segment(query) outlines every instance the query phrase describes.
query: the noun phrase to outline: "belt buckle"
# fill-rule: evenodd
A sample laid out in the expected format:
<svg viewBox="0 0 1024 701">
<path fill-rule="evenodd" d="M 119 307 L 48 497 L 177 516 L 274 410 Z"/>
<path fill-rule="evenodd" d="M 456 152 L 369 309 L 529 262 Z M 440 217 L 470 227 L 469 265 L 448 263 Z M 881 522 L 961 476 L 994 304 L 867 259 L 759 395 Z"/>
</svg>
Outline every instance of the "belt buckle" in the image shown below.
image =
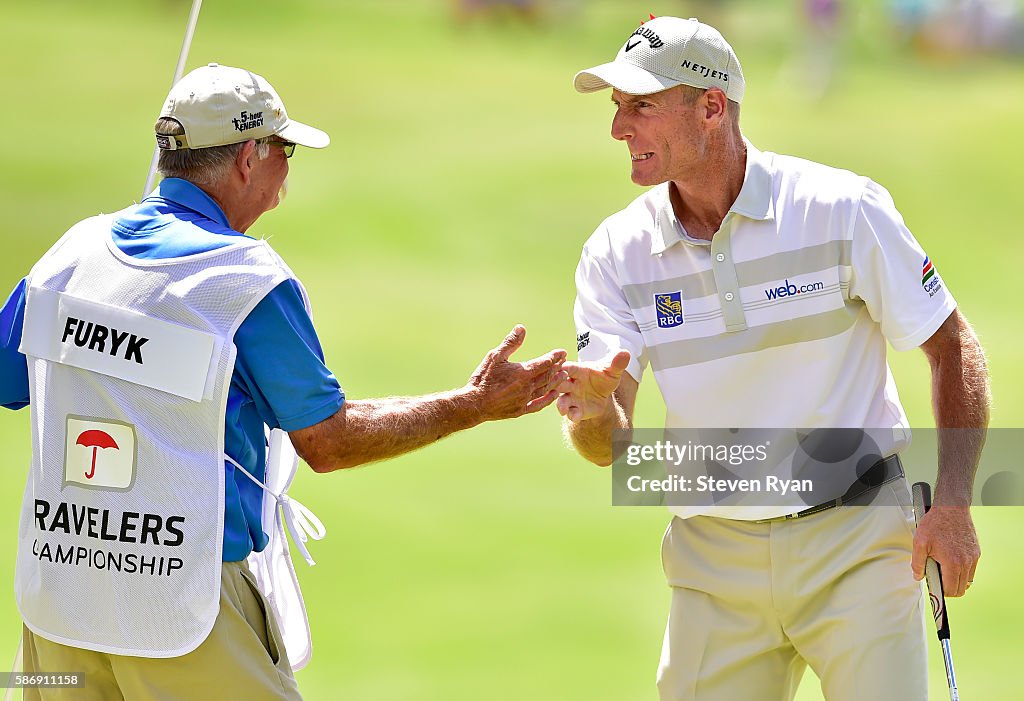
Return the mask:
<svg viewBox="0 0 1024 701">
<path fill-rule="evenodd" d="M 795 520 L 827 511 L 840 506 L 901 477 L 906 476 L 897 454 L 893 454 L 877 462 L 871 469 L 881 467 L 884 472 L 878 484 L 870 485 L 844 500 L 843 496 L 812 506 L 800 511 L 771 518 L 752 521 L 756 523 L 768 523 Z M 889 475 L 889 468 L 893 463 L 895 466 L 894 473 Z"/>
</svg>

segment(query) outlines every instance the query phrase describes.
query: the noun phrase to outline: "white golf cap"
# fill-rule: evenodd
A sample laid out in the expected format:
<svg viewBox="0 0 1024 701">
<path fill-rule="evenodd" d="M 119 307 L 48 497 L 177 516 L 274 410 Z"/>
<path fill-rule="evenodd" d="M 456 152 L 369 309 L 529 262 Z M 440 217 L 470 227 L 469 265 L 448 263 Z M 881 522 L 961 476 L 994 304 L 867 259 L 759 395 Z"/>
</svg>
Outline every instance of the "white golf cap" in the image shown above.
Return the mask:
<svg viewBox="0 0 1024 701">
<path fill-rule="evenodd" d="M 184 136 L 157 135 L 158 146 L 163 150 L 196 149 L 225 145 L 275 135 L 286 141 L 313 148 L 325 148 L 331 141 L 325 132 L 289 118 L 279 95 L 263 77 L 243 69 L 213 63 L 190 72 L 171 88 L 159 117 L 172 118 L 181 124 L 185 132 Z"/>
<path fill-rule="evenodd" d="M 612 87 L 626 94 L 644 95 L 662 91 L 681 84 L 702 88 L 718 88 L 726 93 L 727 98 L 738 103 L 742 102 L 745 86 L 740 64 L 733 49 L 716 29 L 693 18 L 685 19 L 665 16 L 654 18 L 644 23 L 631 34 L 613 61 L 577 73 L 574 79 L 575 89 L 583 94 Z"/>
</svg>

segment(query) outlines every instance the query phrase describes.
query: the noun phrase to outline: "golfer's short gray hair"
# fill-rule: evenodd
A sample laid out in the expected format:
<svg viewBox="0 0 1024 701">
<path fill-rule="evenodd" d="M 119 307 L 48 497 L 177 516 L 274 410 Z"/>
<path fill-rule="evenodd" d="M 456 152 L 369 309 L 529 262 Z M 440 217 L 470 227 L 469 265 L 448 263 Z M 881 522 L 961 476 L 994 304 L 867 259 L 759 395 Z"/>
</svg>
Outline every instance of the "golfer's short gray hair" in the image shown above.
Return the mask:
<svg viewBox="0 0 1024 701">
<path fill-rule="evenodd" d="M 708 88 L 700 88 L 687 85 L 681 85 L 682 98 L 685 104 L 689 105 L 693 105 L 700 96 L 707 92 Z M 728 112 L 734 123 L 738 124 L 740 111 L 740 104 L 730 99 L 728 102 Z"/>
<path fill-rule="evenodd" d="M 172 177 L 187 180 L 197 185 L 211 186 L 219 182 L 224 178 L 245 142 L 198 149 L 160 150 L 157 171 L 164 177 Z M 170 118 L 159 118 L 155 125 L 155 133 L 167 135 L 182 135 L 186 132 L 178 121 Z M 255 153 L 258 159 L 265 159 L 269 154 L 268 139 L 257 139 Z"/>
</svg>

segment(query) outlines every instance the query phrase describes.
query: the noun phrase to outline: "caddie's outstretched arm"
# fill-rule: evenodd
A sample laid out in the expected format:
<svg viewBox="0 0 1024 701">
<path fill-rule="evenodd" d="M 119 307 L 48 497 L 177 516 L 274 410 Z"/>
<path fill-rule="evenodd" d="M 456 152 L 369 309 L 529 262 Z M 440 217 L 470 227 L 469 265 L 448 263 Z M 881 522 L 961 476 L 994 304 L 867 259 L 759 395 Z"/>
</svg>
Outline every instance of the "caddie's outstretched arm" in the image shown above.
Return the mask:
<svg viewBox="0 0 1024 701">
<path fill-rule="evenodd" d="M 625 371 L 631 355 L 626 351 L 620 351 L 606 363 L 566 363 L 563 368 L 569 377 L 557 389 L 562 393 L 556 404 L 559 411 L 565 418 L 564 429 L 577 451 L 586 459 L 600 466 L 609 466 L 612 462 L 612 432 L 616 429 L 630 429 L 639 383 Z"/>
<path fill-rule="evenodd" d="M 989 419 L 990 397 L 987 367 L 983 350 L 972 328 L 959 310 L 955 309 L 937 331 L 921 347 L 931 364 L 933 406 L 938 432 L 938 471 L 933 506 L 920 521 L 915 535 L 912 565 L 917 580 L 924 577 L 925 563 L 929 555 L 941 565 L 944 592 L 947 597 L 963 596 L 973 579 L 981 553 L 970 512 L 974 480 L 984 442 Z"/>
<path fill-rule="evenodd" d="M 511 362 L 508 357 L 524 343 L 526 328 L 516 326 L 499 346 L 486 355 L 466 385 L 459 389 L 416 397 L 396 397 L 362 400 L 347 400 L 333 416 L 310 427 L 290 432 L 291 441 L 299 455 L 317 472 L 324 473 L 394 457 L 432 443 L 454 432 L 470 428 L 487 421 L 511 418 L 539 411 L 553 402 L 558 395 L 557 388 L 567 377 L 562 367 L 567 352 L 558 349 L 522 363 Z"/>
</svg>

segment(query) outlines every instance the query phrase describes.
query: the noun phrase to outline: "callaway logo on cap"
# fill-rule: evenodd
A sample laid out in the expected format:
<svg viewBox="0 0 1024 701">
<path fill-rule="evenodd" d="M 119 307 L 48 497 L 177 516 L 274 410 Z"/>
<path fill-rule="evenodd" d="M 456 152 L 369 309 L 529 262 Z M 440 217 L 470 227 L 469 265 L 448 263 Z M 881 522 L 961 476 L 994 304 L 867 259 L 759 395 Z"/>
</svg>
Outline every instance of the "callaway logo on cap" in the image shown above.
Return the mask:
<svg viewBox="0 0 1024 701">
<path fill-rule="evenodd" d="M 674 17 L 658 17 L 644 23 L 631 34 L 613 61 L 577 73 L 574 79 L 575 90 L 584 93 L 592 92 L 612 87 L 628 94 L 643 95 L 662 91 L 681 84 L 702 88 L 721 88 L 729 99 L 738 103 L 742 102 L 745 86 L 740 64 L 732 48 L 717 30 L 693 18 L 686 20 Z"/>
<path fill-rule="evenodd" d="M 171 89 L 159 117 L 176 119 L 185 129 L 185 136 L 156 135 L 158 146 L 163 150 L 194 149 L 226 145 L 275 135 L 287 141 L 313 148 L 325 148 L 330 142 L 328 135 L 322 131 L 290 119 L 278 94 L 264 78 L 246 70 L 212 63 L 189 72 Z"/>
</svg>

